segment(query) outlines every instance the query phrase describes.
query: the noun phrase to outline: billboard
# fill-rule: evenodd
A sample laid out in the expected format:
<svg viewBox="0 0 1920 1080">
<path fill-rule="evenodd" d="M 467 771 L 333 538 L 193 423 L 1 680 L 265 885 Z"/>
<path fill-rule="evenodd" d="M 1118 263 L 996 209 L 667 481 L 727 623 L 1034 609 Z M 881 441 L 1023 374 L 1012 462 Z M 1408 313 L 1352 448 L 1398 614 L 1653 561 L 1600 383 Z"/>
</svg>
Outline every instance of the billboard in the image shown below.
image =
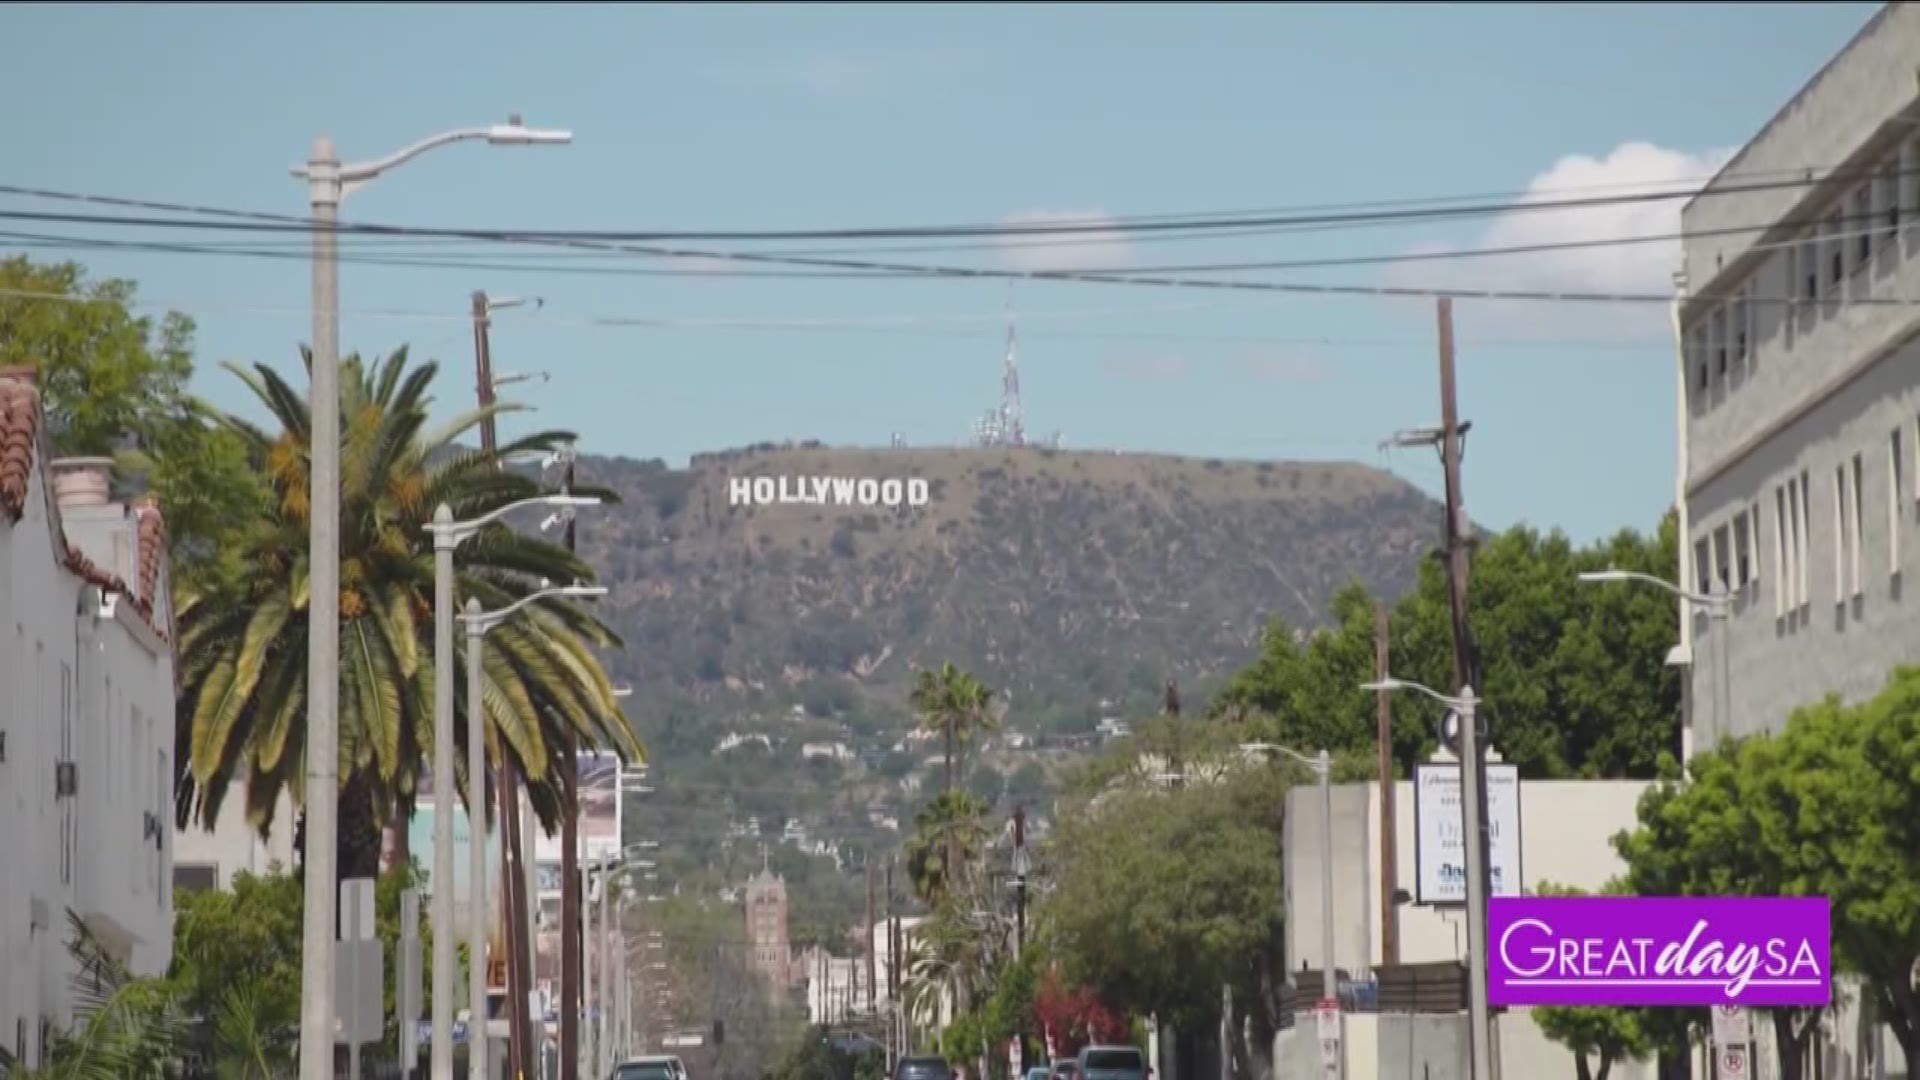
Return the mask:
<svg viewBox="0 0 1920 1080">
<path fill-rule="evenodd" d="M 1428 763 L 1417 766 L 1414 777 L 1416 833 L 1416 902 L 1425 905 L 1464 904 L 1466 900 L 1465 841 L 1459 765 L 1452 763 Z M 1523 891 L 1520 846 L 1520 784 L 1516 765 L 1489 762 L 1485 768 L 1490 896 L 1518 896 Z"/>
</svg>

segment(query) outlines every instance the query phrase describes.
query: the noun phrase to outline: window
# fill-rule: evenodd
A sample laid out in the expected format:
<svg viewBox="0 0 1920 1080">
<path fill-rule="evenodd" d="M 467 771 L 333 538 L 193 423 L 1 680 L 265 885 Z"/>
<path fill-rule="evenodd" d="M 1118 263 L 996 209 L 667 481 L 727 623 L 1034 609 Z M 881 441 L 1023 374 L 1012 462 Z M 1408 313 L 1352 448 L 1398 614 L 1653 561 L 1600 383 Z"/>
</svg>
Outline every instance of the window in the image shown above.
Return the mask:
<svg viewBox="0 0 1920 1080">
<path fill-rule="evenodd" d="M 1851 200 L 1851 212 L 1848 227 L 1853 236 L 1854 258 L 1852 268 L 1856 271 L 1864 268 L 1871 262 L 1875 235 L 1872 185 L 1862 185 L 1854 193 Z"/>
<path fill-rule="evenodd" d="M 1800 299 L 1810 304 L 1820 299 L 1820 256 L 1816 230 L 1810 228 L 1796 251 L 1796 259 Z"/>
<path fill-rule="evenodd" d="M 1851 595 L 1858 597 L 1862 592 L 1861 569 L 1861 558 L 1864 528 L 1863 467 L 1863 454 L 1856 453 L 1852 458 L 1850 480 L 1848 490 L 1850 523 L 1849 536 L 1850 581 Z"/>
<path fill-rule="evenodd" d="M 1713 579 L 1710 538 L 1703 538 L 1695 543 L 1695 570 L 1698 590 L 1710 590 Z"/>
<path fill-rule="evenodd" d="M 1752 329 L 1753 307 L 1749 300 L 1753 287 L 1752 282 L 1747 282 L 1740 290 L 1732 306 L 1731 326 L 1733 338 L 1733 361 L 1743 369 L 1749 360 Z"/>
<path fill-rule="evenodd" d="M 1750 505 L 1747 517 L 1747 545 L 1751 555 L 1744 583 L 1757 590 L 1760 582 L 1761 544 L 1760 515 L 1760 503 L 1756 501 Z"/>
<path fill-rule="evenodd" d="M 1775 495 L 1774 535 L 1776 554 L 1774 570 L 1774 581 L 1775 619 L 1783 618 L 1787 611 L 1788 553 L 1787 526 L 1787 498 L 1785 485 L 1776 486 Z"/>
<path fill-rule="evenodd" d="M 1800 606 L 1805 607 L 1810 601 L 1809 577 L 1811 560 L 1810 555 L 1811 538 L 1810 523 L 1811 494 L 1809 473 L 1804 469 L 1799 476 L 1796 489 L 1795 524 L 1796 568 L 1798 576 L 1796 587 L 1796 597 Z"/>
<path fill-rule="evenodd" d="M 1833 553 L 1834 597 L 1836 602 L 1843 602 L 1846 594 L 1845 583 L 1845 553 L 1849 546 L 1847 535 L 1846 490 L 1848 472 L 1843 464 L 1836 469 L 1833 505 L 1833 522 L 1835 542 Z"/>
<path fill-rule="evenodd" d="M 1733 543 L 1734 585 L 1743 588 L 1750 578 L 1752 553 L 1749 544 L 1748 513 L 1743 511 L 1735 515 L 1732 525 L 1733 533 L 1732 539 Z"/>
<path fill-rule="evenodd" d="M 1900 539 L 1901 511 L 1904 486 L 1903 431 L 1896 427 L 1891 433 L 1889 459 L 1888 515 L 1889 535 L 1889 573 L 1896 574 L 1900 573 Z"/>
<path fill-rule="evenodd" d="M 1897 156 L 1883 165 L 1875 177 L 1874 186 L 1874 200 L 1877 213 L 1882 223 L 1880 242 L 1883 248 L 1895 241 L 1895 235 L 1901 220 L 1900 193 L 1898 187 L 1898 172 L 1900 162 Z"/>
<path fill-rule="evenodd" d="M 1845 247 L 1843 231 L 1843 219 L 1841 211 L 1836 209 L 1827 218 L 1823 229 L 1829 267 L 1826 300 L 1840 299 L 1845 278 Z"/>
<path fill-rule="evenodd" d="M 1719 592 L 1725 593 L 1731 592 L 1732 579 L 1731 574 L 1732 556 L 1729 529 L 1724 525 L 1715 530 L 1713 537 L 1713 545 L 1715 580 Z"/>
<path fill-rule="evenodd" d="M 1696 389 L 1698 396 L 1696 404 L 1704 406 L 1706 400 L 1705 393 L 1709 388 L 1709 370 L 1707 346 L 1706 325 L 1703 320 L 1693 328 L 1689 334 L 1687 347 L 1688 357 L 1696 372 Z"/>
<path fill-rule="evenodd" d="M 1713 358 L 1715 379 L 1725 380 L 1728 372 L 1729 346 L 1728 335 L 1728 310 L 1725 305 L 1715 309 L 1709 318 L 1709 348 Z"/>
</svg>

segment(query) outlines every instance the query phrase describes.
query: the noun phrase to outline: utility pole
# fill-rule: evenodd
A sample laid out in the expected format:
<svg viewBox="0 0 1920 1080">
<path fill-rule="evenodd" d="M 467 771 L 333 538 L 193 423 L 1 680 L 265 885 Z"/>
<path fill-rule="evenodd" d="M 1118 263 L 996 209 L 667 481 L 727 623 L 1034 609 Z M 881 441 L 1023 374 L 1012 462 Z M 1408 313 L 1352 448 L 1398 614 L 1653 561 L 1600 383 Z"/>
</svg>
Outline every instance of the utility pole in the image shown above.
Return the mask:
<svg viewBox="0 0 1920 1080">
<path fill-rule="evenodd" d="M 867 943 L 866 970 L 867 984 L 867 1003 L 870 1011 L 877 1014 L 878 1008 L 877 987 L 875 901 L 875 878 L 870 848 L 865 859 L 867 908 L 866 915 Z"/>
<path fill-rule="evenodd" d="M 1398 905 L 1395 900 L 1397 885 L 1396 782 L 1393 771 L 1391 693 L 1384 690 L 1377 694 L 1377 745 L 1380 793 L 1381 835 L 1382 929 L 1383 963 L 1390 966 L 1399 964 L 1399 932 Z M 1376 678 L 1382 680 L 1390 677 L 1390 626 L 1388 610 L 1383 603 L 1376 605 L 1375 636 Z"/>
<path fill-rule="evenodd" d="M 1017 962 L 1023 955 L 1026 932 L 1026 923 L 1028 863 L 1025 843 L 1026 835 L 1025 830 L 1026 814 L 1024 806 L 1016 806 L 1013 814 L 1016 921 L 1015 957 Z M 1015 1037 L 1023 1067 L 1026 1060 L 1026 1033 L 1024 1015 L 1016 1024 Z M 1177 691 L 1170 680 L 1168 690 L 1168 706 L 1172 715 L 1178 715 Z"/>
<path fill-rule="evenodd" d="M 1437 299 L 1442 427 L 1440 435 L 1445 479 L 1446 545 L 1453 652 L 1453 692 L 1458 694 L 1469 685 L 1484 694 L 1486 689 L 1468 616 L 1469 554 L 1472 541 L 1462 491 L 1461 467 L 1464 429 L 1458 418 L 1455 366 L 1455 350 L 1451 297 Z M 1479 714 L 1462 718 L 1462 747 L 1474 756 L 1470 774 L 1480 779 L 1472 791 L 1462 793 L 1476 804 L 1468 840 L 1479 848 L 1480 899 L 1491 894 L 1484 754 L 1487 740 L 1463 729 L 1467 723 L 1479 723 Z M 1473 1039 L 1486 1039 L 1490 1072 L 1487 1080 L 1500 1080 L 1497 1021 L 1489 1015 L 1485 1030 L 1472 1032 Z M 1486 911 L 1471 904 L 1467 915 L 1479 929 L 1484 941 Z"/>
<path fill-rule="evenodd" d="M 560 1080 L 579 1080 L 579 1013 L 582 1002 L 580 981 L 582 945 L 580 915 L 581 885 L 578 861 L 578 760 L 574 732 L 568 727 L 565 736 L 566 765 L 562 777 L 564 806 L 562 816 L 561 1004 L 559 1008 L 560 1042 Z M 576 552 L 575 518 L 569 513 L 566 518 L 564 544 L 570 557 Z M 569 453 L 566 459 L 563 492 L 570 494 L 575 482 L 574 457 Z"/>
<path fill-rule="evenodd" d="M 518 793 L 512 767 L 503 742 L 496 768 L 497 813 L 502 839 L 503 904 L 502 911 L 507 958 L 508 1073 L 517 1080 L 524 1080 L 527 1074 L 528 997 L 531 985 L 525 936 L 528 907 L 524 886 Z M 483 290 L 472 293 L 471 310 L 475 339 L 476 392 L 481 409 L 489 408 L 495 400 L 490 348 L 490 301 Z M 497 443 L 495 420 L 490 416 L 480 421 L 482 452 L 490 456 L 495 452 Z"/>
</svg>

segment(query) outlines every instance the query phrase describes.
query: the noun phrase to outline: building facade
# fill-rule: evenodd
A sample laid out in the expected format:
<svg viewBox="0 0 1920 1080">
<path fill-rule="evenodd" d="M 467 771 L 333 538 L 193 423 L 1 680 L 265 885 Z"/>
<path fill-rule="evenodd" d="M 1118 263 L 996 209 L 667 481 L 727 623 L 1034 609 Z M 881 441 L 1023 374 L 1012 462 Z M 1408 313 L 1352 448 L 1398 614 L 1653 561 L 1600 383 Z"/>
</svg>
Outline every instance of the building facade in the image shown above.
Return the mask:
<svg viewBox="0 0 1920 1080">
<path fill-rule="evenodd" d="M 1894 665 L 1912 660 L 1920 631 L 1920 596 L 1910 595 L 1920 559 L 1920 313 L 1910 300 L 1920 289 L 1920 83 L 1920 6 L 1891 3 L 1741 150 L 1683 211 L 1684 289 L 1677 314 L 1685 388 L 1682 475 L 1687 543 L 1679 573 L 1693 591 L 1726 594 L 1731 612 L 1723 622 L 1692 606 L 1690 686 L 1696 748 L 1712 747 L 1722 738 L 1780 730 L 1794 709 L 1835 693 L 1854 702 L 1876 694 Z"/>
<path fill-rule="evenodd" d="M 29 1064 L 41 1061 L 51 1033 L 70 1024 L 71 920 L 75 919 L 138 974 L 161 974 L 171 960 L 173 907 L 171 858 L 175 677 L 165 535 L 159 512 L 150 504 L 123 505 L 110 500 L 110 462 L 99 459 L 52 460 L 32 369 L 0 369 L 0 652 L 0 863 L 0 1041 Z"/>
<path fill-rule="evenodd" d="M 788 926 L 788 900 L 783 880 L 766 868 L 748 881 L 744 897 L 747 936 L 752 946 L 754 965 L 762 974 L 774 992 L 783 992 L 793 984 Z"/>
</svg>

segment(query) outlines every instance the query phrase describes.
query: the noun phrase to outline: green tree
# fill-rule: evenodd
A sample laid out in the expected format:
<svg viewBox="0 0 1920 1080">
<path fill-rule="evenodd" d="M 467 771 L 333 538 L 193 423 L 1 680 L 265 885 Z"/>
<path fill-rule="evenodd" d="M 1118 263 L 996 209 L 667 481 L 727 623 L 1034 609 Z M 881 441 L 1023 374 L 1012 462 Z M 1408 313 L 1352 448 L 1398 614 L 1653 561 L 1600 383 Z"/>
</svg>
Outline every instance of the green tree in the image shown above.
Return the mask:
<svg viewBox="0 0 1920 1080">
<path fill-rule="evenodd" d="M 1088 809 L 1063 818 L 1046 848 L 1056 867 L 1057 888 L 1040 907 L 1038 921 L 1050 952 L 1061 960 L 1066 976 L 1115 1006 L 1140 1015 L 1154 1014 L 1182 1029 L 1202 1029 L 1218 1020 L 1221 985 L 1248 983 L 1249 969 L 1278 956 L 1285 905 L 1274 827 L 1282 811 L 1286 781 L 1280 770 L 1247 769 L 1212 783 L 1196 783 L 1170 790 L 1114 787 Z"/>
<path fill-rule="evenodd" d="M 904 856 L 908 878 L 915 896 L 929 905 L 937 905 L 955 890 L 960 876 L 984 846 L 987 836 L 985 817 L 990 808 L 979 798 L 963 790 L 939 795 L 915 816 L 913 832 L 905 845 Z"/>
<path fill-rule="evenodd" d="M 1607 1080 L 1614 1063 L 1641 1057 L 1651 1049 L 1651 1043 L 1642 1026 L 1640 1010 L 1607 1007 L 1557 1006 L 1532 1009 L 1532 1017 L 1547 1037 L 1569 1049 L 1574 1055 L 1578 1080 Z M 1583 890 L 1543 882 L 1535 892 L 1542 896 L 1586 896 Z M 1602 890 L 1602 895 L 1624 895 L 1625 887 L 1617 881 Z"/>
<path fill-rule="evenodd" d="M 1486 703 L 1493 743 L 1527 778 L 1651 778 L 1659 774 L 1661 757 L 1678 751 L 1679 676 L 1664 660 L 1676 637 L 1671 597 L 1648 587 L 1582 585 L 1578 573 L 1611 567 L 1670 577 L 1677 560 L 1677 531 L 1671 514 L 1652 537 L 1628 531 L 1577 550 L 1564 536 L 1516 527 L 1481 544 L 1474 554 L 1469 582 L 1469 616 L 1482 657 L 1485 685 L 1474 688 Z M 1374 701 L 1357 687 L 1374 676 L 1374 600 L 1356 583 L 1339 590 L 1330 605 L 1330 626 L 1301 643 L 1285 625 L 1269 627 L 1259 658 L 1228 681 L 1210 708 L 1216 718 L 1270 717 L 1275 740 L 1291 746 L 1359 750 L 1375 742 Z M 1452 650 L 1447 579 L 1440 563 L 1423 563 L 1418 584 L 1390 612 L 1390 658 L 1394 675 L 1444 690 L 1452 688 Z M 1431 753 L 1436 740 L 1434 706 L 1409 698 L 1393 711 L 1393 758 L 1405 770 Z"/>
<path fill-rule="evenodd" d="M 34 367 L 56 455 L 115 456 L 122 483 L 143 489 L 158 502 L 166 521 L 176 582 L 193 582 L 232 569 L 220 559 L 224 539 L 259 516 L 266 506 L 265 488 L 248 466 L 240 438 L 213 422 L 212 411 L 192 395 L 194 323 L 181 313 L 169 313 L 158 321 L 133 315 L 137 292 L 132 282 L 118 279 L 91 281 L 75 263 L 42 264 L 17 256 L 0 261 L 0 367 Z"/>
<path fill-rule="evenodd" d="M 998 718 L 992 710 L 993 692 L 973 676 L 948 662 L 937 669 L 924 669 L 917 672 L 909 703 L 920 718 L 920 730 L 943 737 L 946 773 L 946 790 L 951 793 L 956 787 L 958 755 L 971 740 L 997 727 Z"/>
<path fill-rule="evenodd" d="M 424 431 L 435 364 L 409 368 L 404 348 L 375 366 L 350 356 L 342 363 L 342 520 L 340 580 L 340 875 L 375 877 L 382 826 L 409 817 L 420 763 L 431 747 L 433 555 L 427 524 L 439 503 L 465 521 L 541 491 L 536 481 L 495 466 L 512 455 L 549 450 L 572 438 L 567 432 L 542 432 L 506 445 L 493 455 L 453 451 L 453 441 L 487 413 L 462 414 L 437 431 Z M 239 554 L 247 571 L 234 582 L 184 596 L 177 613 L 181 662 L 179 701 L 190 766 L 176 797 L 179 822 L 214 823 L 231 779 L 244 776 L 248 819 L 262 831 L 270 827 L 276 799 L 284 789 L 302 804 L 307 690 L 308 409 L 306 400 L 274 370 L 260 364 L 251 372 L 232 367 L 272 414 L 281 429 L 273 434 L 235 417 L 224 418 L 274 495 L 269 515 L 245 536 Z M 637 759 L 641 752 L 593 650 L 620 644 L 600 621 L 573 604 L 541 601 L 486 637 L 484 677 L 490 751 L 508 756 L 528 782 L 536 812 L 550 833 L 556 822 L 563 762 L 552 750 L 568 738 Z M 456 550 L 456 603 L 473 597 L 491 611 L 526 597 L 546 581 L 591 581 L 593 570 L 566 549 L 495 525 Z"/>
</svg>

